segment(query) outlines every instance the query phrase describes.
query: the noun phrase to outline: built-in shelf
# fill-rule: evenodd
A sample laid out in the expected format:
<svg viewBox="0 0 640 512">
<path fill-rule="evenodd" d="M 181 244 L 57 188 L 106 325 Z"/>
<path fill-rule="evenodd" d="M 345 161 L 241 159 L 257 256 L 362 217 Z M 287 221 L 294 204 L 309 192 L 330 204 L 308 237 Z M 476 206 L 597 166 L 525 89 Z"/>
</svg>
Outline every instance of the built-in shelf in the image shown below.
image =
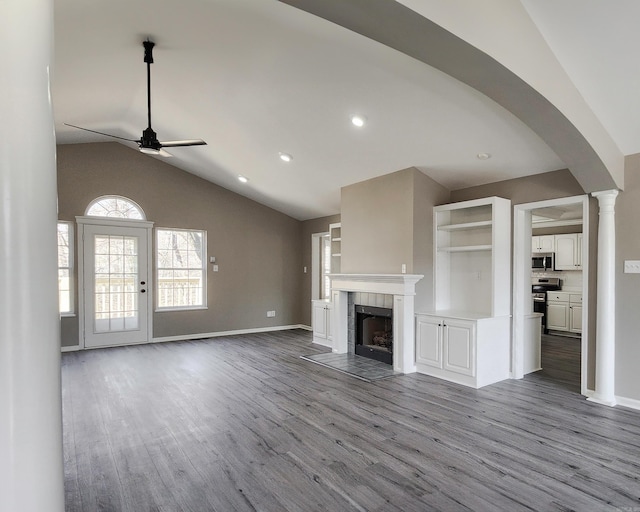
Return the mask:
<svg viewBox="0 0 640 512">
<path fill-rule="evenodd" d="M 511 328 L 510 305 L 510 258 L 511 208 L 509 199 L 491 197 L 434 207 L 434 270 L 433 281 L 435 310 L 416 315 L 416 367 L 418 372 L 477 388 L 508 378 L 510 369 L 510 338 Z"/>
<path fill-rule="evenodd" d="M 441 231 L 469 230 L 483 228 L 491 228 L 493 223 L 491 219 L 486 221 L 470 222 L 469 223 L 451 224 L 438 226 L 437 229 Z"/>
<path fill-rule="evenodd" d="M 476 245 L 472 246 L 468 246 L 448 247 L 438 247 L 438 251 L 451 253 L 458 252 L 463 252 L 486 251 L 490 251 L 494 248 L 492 245 Z"/>
<path fill-rule="evenodd" d="M 510 201 L 496 197 L 491 197 L 439 206 L 434 207 L 434 264 L 435 310 L 449 310 L 472 311 L 489 318 L 510 315 L 510 281 L 504 272 L 510 268 Z"/>
<path fill-rule="evenodd" d="M 331 244 L 331 250 L 330 273 L 339 273 L 341 268 L 341 243 L 342 239 L 341 234 L 341 223 L 331 223 L 329 226 L 329 233 Z"/>
</svg>

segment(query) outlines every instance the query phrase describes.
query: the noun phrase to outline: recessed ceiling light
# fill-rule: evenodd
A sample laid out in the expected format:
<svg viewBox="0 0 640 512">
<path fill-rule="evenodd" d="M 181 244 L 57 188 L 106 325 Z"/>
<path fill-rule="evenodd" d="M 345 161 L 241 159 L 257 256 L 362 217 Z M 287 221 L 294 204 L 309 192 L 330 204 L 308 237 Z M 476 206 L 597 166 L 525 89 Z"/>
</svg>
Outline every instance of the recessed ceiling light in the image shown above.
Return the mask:
<svg viewBox="0 0 640 512">
<path fill-rule="evenodd" d="M 491 154 L 483 152 L 477 154 L 477 158 L 481 160 L 486 160 L 490 158 L 491 158 Z"/>
<path fill-rule="evenodd" d="M 281 153 L 283 152 L 279 153 L 280 159 L 284 161 L 285 162 L 289 162 L 293 159 L 291 155 L 286 153 Z"/>
<path fill-rule="evenodd" d="M 366 118 L 365 116 L 356 114 L 351 117 L 351 121 L 354 126 L 359 127 L 363 127 L 366 123 Z"/>
<path fill-rule="evenodd" d="M 245 176 L 239 175 L 238 178 L 239 181 L 243 183 L 247 183 L 249 180 Z"/>
</svg>

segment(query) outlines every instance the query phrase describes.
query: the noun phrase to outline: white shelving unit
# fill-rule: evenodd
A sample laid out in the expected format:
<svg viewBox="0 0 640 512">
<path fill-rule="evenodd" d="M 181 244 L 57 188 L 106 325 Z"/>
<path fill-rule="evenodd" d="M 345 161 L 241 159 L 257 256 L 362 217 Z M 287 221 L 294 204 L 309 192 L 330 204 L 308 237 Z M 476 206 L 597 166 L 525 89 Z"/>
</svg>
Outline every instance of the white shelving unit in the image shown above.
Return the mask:
<svg viewBox="0 0 640 512">
<path fill-rule="evenodd" d="M 476 388 L 508 378 L 510 365 L 511 298 L 511 205 L 509 200 L 497 197 L 480 199 L 434 207 L 434 311 L 416 314 L 416 363 L 417 371 Z"/>
<path fill-rule="evenodd" d="M 330 299 L 317 299 L 312 301 L 312 320 L 313 342 L 329 347 L 333 346 L 333 304 Z M 329 273 L 338 275 L 341 271 L 341 223 L 331 223 L 329 226 L 329 238 L 330 250 Z M 331 292 L 329 296 L 334 296 Z"/>
<path fill-rule="evenodd" d="M 329 225 L 329 229 L 331 245 L 331 273 L 341 273 L 341 223 L 333 223 Z"/>
</svg>

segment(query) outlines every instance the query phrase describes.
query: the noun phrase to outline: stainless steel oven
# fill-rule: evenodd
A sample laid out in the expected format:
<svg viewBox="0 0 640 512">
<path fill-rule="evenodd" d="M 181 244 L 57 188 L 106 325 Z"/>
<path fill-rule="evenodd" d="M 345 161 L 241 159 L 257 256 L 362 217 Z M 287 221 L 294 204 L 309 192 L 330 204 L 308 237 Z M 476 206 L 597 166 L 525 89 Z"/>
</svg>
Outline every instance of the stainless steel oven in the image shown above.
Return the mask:
<svg viewBox="0 0 640 512">
<path fill-rule="evenodd" d="M 543 314 L 542 321 L 542 333 L 548 333 L 547 324 L 547 303 L 546 305 L 548 291 L 556 291 L 561 289 L 561 279 L 557 278 L 532 278 L 532 289 L 533 311 L 534 312 Z"/>
</svg>

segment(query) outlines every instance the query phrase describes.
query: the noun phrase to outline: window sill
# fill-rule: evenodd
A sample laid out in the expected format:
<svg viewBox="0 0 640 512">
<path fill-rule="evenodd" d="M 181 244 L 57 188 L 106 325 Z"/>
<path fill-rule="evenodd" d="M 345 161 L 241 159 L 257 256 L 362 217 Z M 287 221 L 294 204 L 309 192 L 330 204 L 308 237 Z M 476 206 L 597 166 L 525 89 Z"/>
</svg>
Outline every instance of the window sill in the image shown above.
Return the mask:
<svg viewBox="0 0 640 512">
<path fill-rule="evenodd" d="M 208 306 L 196 306 L 192 307 L 185 307 L 163 308 L 156 308 L 153 312 L 160 313 L 164 312 L 187 311 L 208 310 Z"/>
<path fill-rule="evenodd" d="M 59 314 L 61 318 L 71 318 L 76 317 L 76 314 L 72 312 L 68 312 L 70 313 L 61 313 Z"/>
</svg>

